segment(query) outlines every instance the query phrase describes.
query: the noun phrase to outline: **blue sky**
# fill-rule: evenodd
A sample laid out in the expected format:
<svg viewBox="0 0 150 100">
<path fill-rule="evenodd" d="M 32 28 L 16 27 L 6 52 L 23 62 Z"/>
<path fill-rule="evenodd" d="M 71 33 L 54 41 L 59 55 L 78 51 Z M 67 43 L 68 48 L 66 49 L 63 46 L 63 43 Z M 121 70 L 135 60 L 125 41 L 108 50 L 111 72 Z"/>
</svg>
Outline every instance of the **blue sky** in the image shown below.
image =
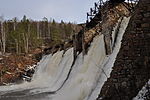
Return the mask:
<svg viewBox="0 0 150 100">
<path fill-rule="evenodd" d="M 86 12 L 89 11 L 90 7 L 92 7 L 94 6 L 94 2 L 96 2 L 99 0 L 0 0 L 0 15 L 3 15 L 5 19 L 10 19 L 14 17 L 18 17 L 20 20 L 24 14 L 25 15 L 29 18 L 36 20 L 40 20 L 44 17 L 47 17 L 48 19 L 53 18 L 57 21 L 63 20 L 66 22 L 75 22 L 79 23 L 81 22 L 85 22 L 86 18 Z"/>
</svg>

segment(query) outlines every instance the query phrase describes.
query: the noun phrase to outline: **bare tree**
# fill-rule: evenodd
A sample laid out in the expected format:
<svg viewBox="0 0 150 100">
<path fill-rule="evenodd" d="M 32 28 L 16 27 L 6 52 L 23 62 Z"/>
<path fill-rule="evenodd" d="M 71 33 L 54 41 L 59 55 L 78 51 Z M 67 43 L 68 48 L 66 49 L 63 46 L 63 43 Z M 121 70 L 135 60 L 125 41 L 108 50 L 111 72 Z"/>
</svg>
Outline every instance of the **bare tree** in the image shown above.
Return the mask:
<svg viewBox="0 0 150 100">
<path fill-rule="evenodd" d="M 4 24 L 5 23 L 1 22 L 1 41 L 2 47 L 1 45 L 2 49 L 2 50 L 3 55 L 6 51 L 6 34 Z"/>
<path fill-rule="evenodd" d="M 13 26 L 14 32 L 16 30 L 17 18 L 16 16 L 14 19 L 13 17 Z"/>
<path fill-rule="evenodd" d="M 48 21 L 48 37 L 51 41 L 51 30 L 50 27 L 51 29 L 50 24 Z"/>
<path fill-rule="evenodd" d="M 19 44 L 17 39 L 15 39 L 16 47 L 16 53 L 19 54 Z"/>
<path fill-rule="evenodd" d="M 40 39 L 40 26 L 38 21 L 37 24 L 37 39 Z"/>
</svg>

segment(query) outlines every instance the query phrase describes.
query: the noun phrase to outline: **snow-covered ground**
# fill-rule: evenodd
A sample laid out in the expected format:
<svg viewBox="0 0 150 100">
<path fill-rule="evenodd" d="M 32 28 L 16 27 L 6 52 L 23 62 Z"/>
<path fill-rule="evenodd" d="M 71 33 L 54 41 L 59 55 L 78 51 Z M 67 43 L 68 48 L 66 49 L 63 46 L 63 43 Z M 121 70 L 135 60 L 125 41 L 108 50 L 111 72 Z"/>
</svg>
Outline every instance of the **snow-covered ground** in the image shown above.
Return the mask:
<svg viewBox="0 0 150 100">
<path fill-rule="evenodd" d="M 133 100 L 150 100 L 150 79 L 145 85 L 139 92 L 136 97 L 133 98 Z M 149 91 L 148 91 L 148 88 L 149 88 Z M 149 93 L 148 93 L 149 92 Z"/>
</svg>

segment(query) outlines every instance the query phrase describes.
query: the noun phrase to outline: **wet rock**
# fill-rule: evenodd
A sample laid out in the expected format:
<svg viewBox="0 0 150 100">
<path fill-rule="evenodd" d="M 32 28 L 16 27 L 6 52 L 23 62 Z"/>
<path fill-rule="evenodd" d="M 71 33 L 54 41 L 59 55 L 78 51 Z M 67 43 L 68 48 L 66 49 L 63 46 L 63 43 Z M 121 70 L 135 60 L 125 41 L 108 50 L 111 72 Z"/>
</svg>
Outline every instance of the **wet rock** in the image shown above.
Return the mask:
<svg viewBox="0 0 150 100">
<path fill-rule="evenodd" d="M 22 79 L 25 81 L 31 81 L 31 80 L 36 68 L 36 65 L 32 65 L 34 66 L 28 66 L 25 70 L 25 71 L 22 75 Z"/>
<path fill-rule="evenodd" d="M 120 84 L 124 87 L 127 87 L 127 82 L 123 82 Z"/>
<path fill-rule="evenodd" d="M 48 54 L 52 53 L 52 47 L 48 47 L 50 48 L 44 48 L 44 54 Z"/>
<path fill-rule="evenodd" d="M 39 54 L 34 54 L 33 58 L 34 58 L 38 61 L 40 61 L 42 59 L 43 53 L 37 53 Z M 47 52 L 46 51 L 46 53 L 47 53 Z"/>
</svg>

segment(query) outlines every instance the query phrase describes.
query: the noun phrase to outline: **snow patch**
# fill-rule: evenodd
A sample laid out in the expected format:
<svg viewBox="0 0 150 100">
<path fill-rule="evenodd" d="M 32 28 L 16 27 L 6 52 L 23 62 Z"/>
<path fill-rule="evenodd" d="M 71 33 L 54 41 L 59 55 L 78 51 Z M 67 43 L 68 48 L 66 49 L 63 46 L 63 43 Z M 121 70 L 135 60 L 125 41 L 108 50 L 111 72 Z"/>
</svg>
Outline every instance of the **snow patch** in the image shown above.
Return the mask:
<svg viewBox="0 0 150 100">
<path fill-rule="evenodd" d="M 150 93 L 147 93 L 150 92 L 150 79 L 146 84 L 139 92 L 136 97 L 133 98 L 133 100 L 149 100 L 150 98 L 150 96 L 147 95 L 150 95 Z M 148 90 L 149 88 L 149 91 Z"/>
</svg>

